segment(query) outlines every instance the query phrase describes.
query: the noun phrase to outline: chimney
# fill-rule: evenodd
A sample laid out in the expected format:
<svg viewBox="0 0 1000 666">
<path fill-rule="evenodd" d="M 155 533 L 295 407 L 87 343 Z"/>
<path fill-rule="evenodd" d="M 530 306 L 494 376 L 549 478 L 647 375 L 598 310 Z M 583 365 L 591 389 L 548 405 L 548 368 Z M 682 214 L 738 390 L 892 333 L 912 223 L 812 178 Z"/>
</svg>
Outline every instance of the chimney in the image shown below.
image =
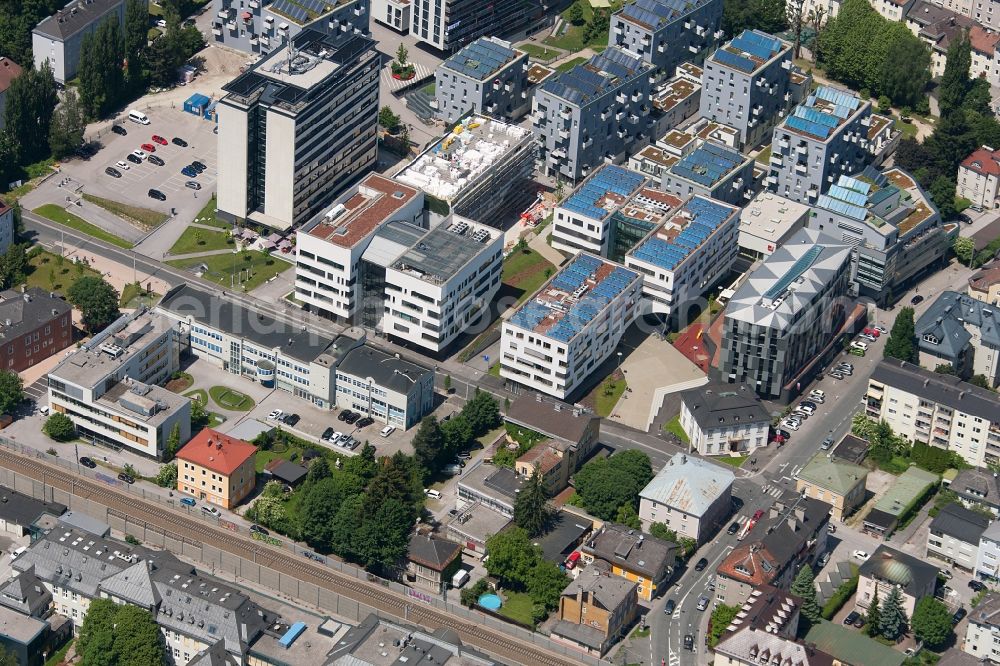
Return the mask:
<svg viewBox="0 0 1000 666">
<path fill-rule="evenodd" d="M 207 442 L 208 447 L 211 448 L 213 444 L 213 442 L 210 438 Z"/>
</svg>

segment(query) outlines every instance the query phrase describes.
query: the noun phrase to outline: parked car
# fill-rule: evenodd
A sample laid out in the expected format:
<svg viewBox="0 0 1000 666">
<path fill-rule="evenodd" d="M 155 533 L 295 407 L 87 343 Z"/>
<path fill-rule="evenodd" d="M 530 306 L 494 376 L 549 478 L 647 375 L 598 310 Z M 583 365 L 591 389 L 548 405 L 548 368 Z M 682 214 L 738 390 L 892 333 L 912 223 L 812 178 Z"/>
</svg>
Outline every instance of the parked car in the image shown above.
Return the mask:
<svg viewBox="0 0 1000 666">
<path fill-rule="evenodd" d="M 329 441 L 334 444 L 340 443 L 344 438 L 344 434 L 337 431 L 335 431 L 331 436 Z"/>
<path fill-rule="evenodd" d="M 735 535 L 739 530 L 741 526 L 738 521 L 734 521 L 727 529 L 727 535 Z"/>
<path fill-rule="evenodd" d="M 845 625 L 852 625 L 861 618 L 861 614 L 856 611 L 852 611 L 844 618 L 843 623 Z"/>
<path fill-rule="evenodd" d="M 791 439 L 791 433 L 786 430 L 780 428 L 776 430 L 776 434 L 786 441 Z"/>
<path fill-rule="evenodd" d="M 665 614 L 669 615 L 673 614 L 676 607 L 676 603 L 674 599 L 669 599 L 666 603 L 664 609 Z"/>
<path fill-rule="evenodd" d="M 708 559 L 704 558 L 699 559 L 696 564 L 694 568 L 695 571 L 701 571 L 705 569 L 708 565 Z"/>
<path fill-rule="evenodd" d="M 698 599 L 697 606 L 697 610 L 702 611 L 706 610 L 710 601 L 708 597 L 703 595 Z"/>
<path fill-rule="evenodd" d="M 581 555 L 580 551 L 575 550 L 570 554 L 566 560 L 564 565 L 567 570 L 572 570 L 576 567 Z"/>
<path fill-rule="evenodd" d="M 187 497 L 183 497 L 180 501 L 181 504 L 190 507 L 196 506 L 196 502 L 193 498 Z"/>
<path fill-rule="evenodd" d="M 217 518 L 222 516 L 220 512 L 217 508 L 207 505 L 203 505 L 202 508 L 202 512 L 206 514 Z"/>
<path fill-rule="evenodd" d="M 166 201 L 166 195 L 162 192 L 156 189 L 151 188 L 148 192 L 148 197 L 161 201 Z"/>
<path fill-rule="evenodd" d="M 833 523 L 828 523 L 827 529 L 828 533 L 832 534 L 836 532 L 836 525 Z"/>
<path fill-rule="evenodd" d="M 159 157 L 154 155 L 149 155 L 147 161 L 157 166 L 165 166 L 165 161 Z"/>
<path fill-rule="evenodd" d="M 133 155 L 141 160 L 143 159 L 147 156 L 147 152 L 146 152 L 142 150 L 135 150 L 132 152 L 132 156 Z"/>
<path fill-rule="evenodd" d="M 114 166 L 119 169 L 125 171 L 130 170 L 130 166 L 127 161 L 119 160 Z"/>
<path fill-rule="evenodd" d="M 952 624 L 955 625 L 959 624 L 964 617 L 968 614 L 967 610 L 963 608 L 959 608 L 953 615 L 952 620 Z"/>
<path fill-rule="evenodd" d="M 325 441 L 329 441 L 330 437 L 334 434 L 334 427 L 327 427 L 323 432 L 321 436 L 321 440 Z"/>
<path fill-rule="evenodd" d="M 982 591 L 982 590 L 986 589 L 986 585 L 980 581 L 974 580 L 970 580 L 968 585 L 973 591 L 978 592 Z"/>
<path fill-rule="evenodd" d="M 863 561 L 866 561 L 871 556 L 865 551 L 860 549 L 852 551 L 852 556 L 856 559 Z"/>
<path fill-rule="evenodd" d="M 435 489 L 425 489 L 424 492 L 426 496 L 432 499 L 436 500 L 440 500 L 442 497 L 441 493 Z"/>
<path fill-rule="evenodd" d="M 185 187 L 195 190 L 199 190 L 202 189 L 201 184 L 195 181 L 185 181 Z"/>
<path fill-rule="evenodd" d="M 394 432 L 396 428 L 390 425 L 387 425 L 380 430 L 380 435 L 383 437 L 387 437 Z"/>
<path fill-rule="evenodd" d="M 833 439 L 830 437 L 826 437 L 821 444 L 820 449 L 823 450 L 827 450 L 831 448 L 833 444 Z"/>
<path fill-rule="evenodd" d="M 363 428 L 373 424 L 375 420 L 369 417 L 363 417 L 355 424 L 358 429 Z"/>
<path fill-rule="evenodd" d="M 187 147 L 188 143 L 184 140 L 178 137 L 174 137 L 172 140 L 172 143 L 178 146 L 183 147 Z"/>
<path fill-rule="evenodd" d="M 116 134 L 124 136 L 127 135 L 127 131 L 125 127 L 117 124 L 112 126 L 111 131 Z"/>
<path fill-rule="evenodd" d="M 694 651 L 694 636 L 691 634 L 685 634 L 683 641 L 684 649 L 690 651 Z"/>
<path fill-rule="evenodd" d="M 346 421 L 349 416 L 353 415 L 353 412 L 345 409 L 338 414 L 338 420 L 342 421 Z"/>
<path fill-rule="evenodd" d="M 865 342 L 857 340 L 852 340 L 849 346 L 853 349 L 858 349 L 863 350 L 867 352 L 868 346 Z"/>
<path fill-rule="evenodd" d="M 797 406 L 797 410 L 801 410 L 810 415 L 814 414 L 817 408 L 817 404 L 812 402 L 803 401 Z"/>
<path fill-rule="evenodd" d="M 142 164 L 142 159 L 134 154 L 130 154 L 126 156 L 126 160 L 135 164 Z"/>
<path fill-rule="evenodd" d="M 85 467 L 92 469 L 97 467 L 96 463 L 90 457 L 84 456 L 79 458 L 79 463 Z"/>
<path fill-rule="evenodd" d="M 268 530 L 257 524 L 252 524 L 249 529 L 250 532 L 258 534 L 265 535 L 265 536 L 269 534 Z"/>
<path fill-rule="evenodd" d="M 139 147 L 147 153 L 151 153 L 155 152 L 156 148 L 155 144 L 149 143 L 144 143 Z"/>
<path fill-rule="evenodd" d="M 866 357 L 866 350 L 858 348 L 853 348 L 849 350 L 850 354 L 860 357 Z"/>
<path fill-rule="evenodd" d="M 830 372 L 827 375 L 835 379 L 842 380 L 844 379 L 845 375 L 841 372 L 839 370 L 835 370 Z"/>
<path fill-rule="evenodd" d="M 109 166 L 105 169 L 105 173 L 113 177 L 118 178 L 122 178 L 122 173 L 115 168 Z"/>
<path fill-rule="evenodd" d="M 151 139 L 154 143 L 162 145 L 169 145 L 166 139 L 158 135 L 152 135 Z"/>
<path fill-rule="evenodd" d="M 280 418 L 283 413 L 283 411 L 279 409 L 274 409 L 267 415 L 267 419 L 271 420 L 275 420 Z"/>
<path fill-rule="evenodd" d="M 858 337 L 868 342 L 873 343 L 877 341 L 876 336 L 864 333 L 863 333 L 858 336 Z"/>
<path fill-rule="evenodd" d="M 830 558 L 830 554 L 828 551 L 821 554 L 816 563 L 821 567 L 825 566 L 829 562 Z"/>
<path fill-rule="evenodd" d="M 193 161 L 190 166 L 200 173 L 204 171 L 208 168 L 205 164 L 199 161 Z"/>
<path fill-rule="evenodd" d="M 135 484 L 135 479 L 130 475 L 123 472 L 117 475 L 118 480 L 122 481 L 128 484 Z"/>
<path fill-rule="evenodd" d="M 354 412 L 349 412 L 347 416 L 343 419 L 346 423 L 354 425 L 361 417 L 361 414 Z"/>
<path fill-rule="evenodd" d="M 912 305 L 916 305 L 920 303 L 924 300 L 923 296 L 918 294 L 911 298 L 910 303 Z"/>
<path fill-rule="evenodd" d="M 784 419 L 779 425 L 783 428 L 794 431 L 798 430 L 801 424 L 800 422 L 787 419 Z"/>
<path fill-rule="evenodd" d="M 198 176 L 198 172 L 189 166 L 186 166 L 181 169 L 181 174 L 189 178 L 194 178 Z"/>
<path fill-rule="evenodd" d="M 877 325 L 872 328 L 882 334 L 888 334 L 888 331 L 889 332 L 887 328 L 881 325 Z"/>
<path fill-rule="evenodd" d="M 299 422 L 300 418 L 299 414 L 292 413 L 290 414 L 286 414 L 281 417 L 282 422 L 288 425 L 293 427 Z"/>
</svg>

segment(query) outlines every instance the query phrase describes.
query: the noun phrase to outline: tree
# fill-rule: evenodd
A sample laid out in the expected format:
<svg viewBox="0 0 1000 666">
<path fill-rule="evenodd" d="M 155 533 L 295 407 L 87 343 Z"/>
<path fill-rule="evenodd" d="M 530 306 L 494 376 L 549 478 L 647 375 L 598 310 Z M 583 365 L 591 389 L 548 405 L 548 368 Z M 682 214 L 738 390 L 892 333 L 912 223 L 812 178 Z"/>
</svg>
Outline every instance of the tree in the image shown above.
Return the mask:
<svg viewBox="0 0 1000 666">
<path fill-rule="evenodd" d="M 119 294 L 111 285 L 101 278 L 88 276 L 75 281 L 67 292 L 68 300 L 82 312 L 82 318 L 85 328 L 92 334 L 99 332 L 116 320 L 120 316 L 119 307 Z"/>
<path fill-rule="evenodd" d="M 888 50 L 879 75 L 879 93 L 897 107 L 916 107 L 921 100 L 926 98 L 925 90 L 931 79 L 929 69 L 931 61 L 930 49 L 919 39 L 911 35 L 893 41 Z"/>
<path fill-rule="evenodd" d="M 401 42 L 398 47 L 396 53 L 396 60 L 400 67 L 405 67 L 408 63 L 408 51 L 404 44 Z"/>
<path fill-rule="evenodd" d="M 199 430 L 207 426 L 209 419 L 209 415 L 205 408 L 204 404 L 201 400 L 193 399 L 191 405 L 191 422 L 192 430 Z"/>
<path fill-rule="evenodd" d="M 955 204 L 955 198 L 956 186 L 954 180 L 946 176 L 942 175 L 937 177 L 931 184 L 928 193 L 938 208 L 942 219 L 946 221 L 954 218 L 957 214 L 957 210 Z"/>
<path fill-rule="evenodd" d="M 810 623 L 818 623 L 821 619 L 821 610 L 818 604 L 817 600 L 815 583 L 813 571 L 810 566 L 806 565 L 801 568 L 794 581 L 791 587 L 791 592 L 802 599 L 800 610 L 801 615 L 807 619 Z"/>
<path fill-rule="evenodd" d="M 865 616 L 865 632 L 870 636 L 874 636 L 880 633 L 879 627 L 881 614 L 880 616 L 879 600 L 877 596 L 874 596 L 870 603 Z"/>
<path fill-rule="evenodd" d="M 482 435 L 499 425 L 501 421 L 498 404 L 492 394 L 482 391 L 477 388 L 473 397 L 463 408 L 461 414 L 467 418 L 475 437 Z"/>
<path fill-rule="evenodd" d="M 301 503 L 301 537 L 311 546 L 321 552 L 331 552 L 333 548 L 333 531 L 336 514 L 346 498 L 360 494 L 363 489 L 363 482 L 352 475 L 339 473 L 334 477 L 322 478 L 307 485 Z"/>
<path fill-rule="evenodd" d="M 612 520 L 617 516 L 619 507 L 627 503 L 635 506 L 639 492 L 653 478 L 648 456 L 640 451 L 626 450 L 605 458 L 592 460 L 582 467 L 575 477 L 575 487 L 584 505 L 590 513 L 604 520 Z"/>
<path fill-rule="evenodd" d="M 391 498 L 382 502 L 374 512 L 366 515 L 354 539 L 354 551 L 359 562 L 370 570 L 387 570 L 395 567 L 407 554 L 409 538 L 416 514 L 414 507 L 395 498 Z"/>
<path fill-rule="evenodd" d="M 446 393 L 451 393 L 452 385 L 452 380 L 451 375 L 446 375 L 443 381 L 443 385 Z"/>
<path fill-rule="evenodd" d="M 124 44 L 121 27 L 117 16 L 111 16 L 100 24 L 92 34 L 84 37 L 81 48 L 80 66 L 78 75 L 81 102 L 87 114 L 92 118 L 105 117 L 119 102 L 124 90 L 124 73 L 122 69 L 124 58 Z"/>
<path fill-rule="evenodd" d="M 329 465 L 324 457 L 320 456 L 311 461 L 306 478 L 308 483 L 313 483 L 331 477 L 331 471 Z M 359 489 L 354 492 L 360 492 L 360 487 Z"/>
<path fill-rule="evenodd" d="M 542 478 L 536 467 L 526 484 L 522 487 L 515 500 L 514 511 L 514 521 L 517 526 L 525 530 L 529 536 L 534 537 L 540 535 L 544 530 L 549 520 L 549 516 L 546 506 L 546 493 Z"/>
<path fill-rule="evenodd" d="M 800 56 L 803 29 L 807 23 L 804 0 L 786 0 L 785 7 L 786 20 L 791 31 L 794 36 L 793 47 L 793 59 L 798 60 Z"/>
<path fill-rule="evenodd" d="M 48 138 L 52 116 L 58 102 L 56 87 L 51 68 L 46 61 L 40 69 L 28 69 L 12 81 L 6 93 L 7 97 L 5 108 L 5 130 L 12 141 L 17 164 L 23 165 L 31 163 L 43 158 L 48 153 Z"/>
<path fill-rule="evenodd" d="M 442 461 L 447 461 L 453 459 L 454 455 L 469 447 L 473 436 L 473 430 L 466 417 L 460 413 L 440 424 L 443 440 Z"/>
<path fill-rule="evenodd" d="M 115 652 L 119 666 L 137 666 L 165 664 L 165 649 L 163 636 L 158 625 L 149 610 L 130 604 L 124 604 L 116 607 L 114 639 Z"/>
<path fill-rule="evenodd" d="M 967 33 L 963 31 L 959 39 L 951 41 L 947 53 L 947 59 L 945 68 L 938 91 L 938 102 L 941 115 L 943 117 L 961 109 L 971 85 L 969 77 L 969 72 L 971 65 L 971 45 Z"/>
<path fill-rule="evenodd" d="M 709 625 L 708 646 L 711 648 L 717 645 L 722 635 L 736 617 L 740 610 L 740 606 L 732 605 L 718 604 L 713 609 L 710 618 Z"/>
<path fill-rule="evenodd" d="M 4 646 L 0 646 L 0 666 L 20 666 L 17 657 Z"/>
<path fill-rule="evenodd" d="M 26 246 L 23 244 L 13 243 L 4 255 L 0 256 L 0 289 L 8 289 L 25 281 L 25 270 L 28 263 L 26 253 Z M 19 206 L 15 201 L 15 212 Z"/>
<path fill-rule="evenodd" d="M 331 550 L 338 555 L 353 560 L 357 559 L 354 546 L 355 536 L 360 529 L 364 518 L 364 495 L 359 494 L 348 498 L 338 507 L 330 527 Z"/>
<path fill-rule="evenodd" d="M 75 648 L 78 655 L 80 655 L 84 664 L 113 664 L 116 660 L 113 654 L 114 642 L 114 626 L 118 606 L 109 599 L 101 598 L 94 598 L 89 605 L 87 612 L 79 629 Z M 97 660 L 101 655 L 105 655 L 107 660 Z"/>
<path fill-rule="evenodd" d="M 884 347 L 884 357 L 900 359 L 912 363 L 918 363 L 918 347 L 915 334 L 914 309 L 910 307 L 903 307 L 896 316 L 889 338 Z"/>
<path fill-rule="evenodd" d="M 650 527 L 649 531 L 651 535 L 657 538 L 672 542 L 677 543 L 677 535 L 675 531 L 670 529 L 665 523 L 659 522 L 655 522 Z"/>
<path fill-rule="evenodd" d="M 952 249 L 959 260 L 967 266 L 971 268 L 975 252 L 975 246 L 974 241 L 970 238 L 961 236 L 957 236 L 953 242 Z"/>
<path fill-rule="evenodd" d="M 569 8 L 568 19 L 572 24 L 578 26 L 584 24 L 584 12 L 578 0 Z"/>
<path fill-rule="evenodd" d="M 418 464 L 430 473 L 437 471 L 444 444 L 444 440 L 440 426 L 437 420 L 432 414 L 422 420 L 418 431 L 413 440 L 414 455 Z"/>
<path fill-rule="evenodd" d="M 530 575 L 539 558 L 538 548 L 532 544 L 526 531 L 518 526 L 487 538 L 486 546 L 490 556 L 486 564 L 486 570 L 490 575 L 498 577 L 504 585 L 509 585 L 517 589 L 522 589 L 527 583 Z"/>
<path fill-rule="evenodd" d="M 123 39 L 123 50 L 126 64 L 125 71 L 125 78 L 132 92 L 142 90 L 145 82 L 144 63 L 144 54 L 148 40 L 147 34 L 149 17 L 148 4 L 143 0 L 127 0 L 125 11 L 125 23 Z"/>
<path fill-rule="evenodd" d="M 987 377 L 983 374 L 978 374 L 971 377 L 967 382 L 971 384 L 981 388 L 989 390 L 993 390 Z"/>
<path fill-rule="evenodd" d="M 20 377 L 15 373 L 5 370 L 0 370 L 0 414 L 11 414 L 24 398 L 23 383 Z"/>
<path fill-rule="evenodd" d="M 898 586 L 893 586 L 890 592 L 882 602 L 879 612 L 879 633 L 884 637 L 890 640 L 895 640 L 907 631 L 907 618 L 902 605 L 901 593 Z"/>
<path fill-rule="evenodd" d="M 171 462 L 166 464 L 162 465 L 155 479 L 156 484 L 162 487 L 169 488 L 175 488 L 177 481 L 177 462 Z"/>
<path fill-rule="evenodd" d="M 180 449 L 180 423 L 175 423 L 170 432 L 167 439 L 165 454 L 167 460 L 172 460 Z M 192 400 L 192 408 L 196 404 L 201 405 L 200 401 L 196 400 Z M 193 415 L 191 420 L 194 421 Z"/>
<path fill-rule="evenodd" d="M 619 507 L 615 518 L 615 522 L 633 529 L 641 529 L 641 521 L 633 504 L 627 503 Z"/>
<path fill-rule="evenodd" d="M 541 604 L 547 612 L 558 608 L 560 598 L 569 581 L 565 573 L 554 563 L 544 560 L 539 557 L 531 571 L 526 582 L 526 586 L 528 593 L 536 603 Z"/>
<path fill-rule="evenodd" d="M 84 140 L 85 120 L 76 92 L 71 88 L 66 90 L 63 103 L 56 110 L 52 117 L 49 134 L 49 146 L 55 159 L 61 159 L 71 154 L 83 145 Z"/>
<path fill-rule="evenodd" d="M 391 133 L 395 133 L 396 129 L 398 129 L 400 123 L 400 119 L 398 115 L 394 113 L 388 105 L 382 107 L 378 115 L 378 123 L 384 128 Z"/>
<path fill-rule="evenodd" d="M 943 364 L 939 364 L 934 368 L 934 372 L 940 374 L 945 374 L 956 375 L 956 370 L 951 364 L 945 363 Z"/>
<path fill-rule="evenodd" d="M 911 622 L 914 634 L 917 639 L 923 641 L 930 647 L 934 649 L 944 645 L 952 635 L 952 615 L 945 605 L 931 596 L 924 596 L 916 604 Z"/>
<path fill-rule="evenodd" d="M 757 29 L 764 32 L 773 33 L 781 32 L 787 27 L 785 7 L 785 3 L 779 0 L 725 0 L 722 27 L 726 34 L 730 37 L 734 36 L 747 29 Z"/>
<path fill-rule="evenodd" d="M 46 419 L 43 429 L 44 434 L 56 441 L 62 442 L 69 441 L 75 438 L 76 434 L 75 424 L 69 417 L 61 413 L 54 413 Z"/>
</svg>

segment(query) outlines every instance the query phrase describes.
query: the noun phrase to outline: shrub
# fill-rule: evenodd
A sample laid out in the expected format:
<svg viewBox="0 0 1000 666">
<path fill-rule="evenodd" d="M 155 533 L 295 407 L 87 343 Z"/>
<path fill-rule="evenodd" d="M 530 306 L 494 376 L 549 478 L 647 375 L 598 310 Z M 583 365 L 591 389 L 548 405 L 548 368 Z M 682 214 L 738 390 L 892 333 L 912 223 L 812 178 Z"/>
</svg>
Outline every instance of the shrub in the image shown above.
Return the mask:
<svg viewBox="0 0 1000 666">
<path fill-rule="evenodd" d="M 842 584 L 837 589 L 829 600 L 824 605 L 822 609 L 822 615 L 823 619 L 830 620 L 856 591 L 859 578 L 856 566 L 852 565 L 852 570 L 855 572 L 852 578 Z"/>
<path fill-rule="evenodd" d="M 43 427 L 43 432 L 52 439 L 61 442 L 68 441 L 76 437 L 75 425 L 69 417 L 60 413 L 55 413 L 48 417 Z"/>
</svg>

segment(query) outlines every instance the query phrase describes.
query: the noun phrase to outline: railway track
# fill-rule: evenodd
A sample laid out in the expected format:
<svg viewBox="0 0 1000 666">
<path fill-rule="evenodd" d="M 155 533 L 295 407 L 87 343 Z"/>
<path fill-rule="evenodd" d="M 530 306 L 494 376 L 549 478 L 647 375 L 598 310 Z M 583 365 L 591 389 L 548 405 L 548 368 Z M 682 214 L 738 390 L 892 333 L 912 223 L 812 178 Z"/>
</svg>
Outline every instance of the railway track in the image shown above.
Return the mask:
<svg viewBox="0 0 1000 666">
<path fill-rule="evenodd" d="M 456 631 L 466 644 L 482 648 L 503 658 L 516 659 L 519 663 L 542 666 L 575 666 L 581 662 L 517 640 L 437 609 L 420 605 L 375 583 L 370 583 L 319 565 L 303 561 L 276 548 L 237 535 L 227 530 L 208 524 L 196 522 L 176 512 L 49 465 L 36 459 L 0 448 L 0 465 L 65 491 L 100 503 L 119 516 L 134 521 L 143 521 L 170 536 L 201 544 L 206 543 L 280 572 L 294 572 L 302 580 L 428 628 L 446 627 Z"/>
</svg>

